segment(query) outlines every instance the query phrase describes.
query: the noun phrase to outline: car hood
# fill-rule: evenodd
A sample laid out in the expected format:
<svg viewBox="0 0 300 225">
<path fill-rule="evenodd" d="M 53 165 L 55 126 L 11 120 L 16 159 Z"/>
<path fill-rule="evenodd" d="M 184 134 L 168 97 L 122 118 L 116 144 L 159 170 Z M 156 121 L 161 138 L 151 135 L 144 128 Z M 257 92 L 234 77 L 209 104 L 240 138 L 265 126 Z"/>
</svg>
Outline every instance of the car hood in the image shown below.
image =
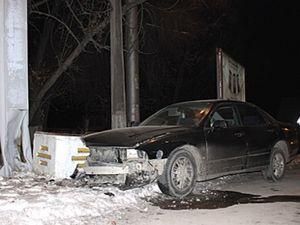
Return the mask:
<svg viewBox="0 0 300 225">
<path fill-rule="evenodd" d="M 145 142 L 148 140 L 155 138 L 156 139 L 162 138 L 172 134 L 185 131 L 189 128 L 185 127 L 173 126 L 139 126 L 137 127 L 123 128 L 104 131 L 90 134 L 82 137 L 82 139 L 86 142 L 87 146 L 95 145 L 100 146 L 116 146 L 133 147 Z"/>
</svg>

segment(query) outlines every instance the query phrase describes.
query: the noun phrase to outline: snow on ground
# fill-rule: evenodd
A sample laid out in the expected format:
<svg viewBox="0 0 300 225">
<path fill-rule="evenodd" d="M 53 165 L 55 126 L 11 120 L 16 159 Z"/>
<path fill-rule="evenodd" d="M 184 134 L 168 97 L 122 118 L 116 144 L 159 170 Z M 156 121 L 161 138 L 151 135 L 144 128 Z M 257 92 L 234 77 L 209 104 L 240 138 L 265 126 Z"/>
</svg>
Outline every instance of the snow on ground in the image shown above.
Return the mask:
<svg viewBox="0 0 300 225">
<path fill-rule="evenodd" d="M 123 191 L 115 187 L 96 187 L 92 188 L 86 187 L 72 187 L 64 185 L 60 186 L 58 182 L 42 176 L 38 176 L 32 173 L 15 173 L 13 177 L 9 178 L 4 178 L 0 177 L 0 225 L 29 225 L 74 224 L 116 224 L 115 220 L 121 217 L 124 212 L 128 209 L 132 209 L 140 211 L 147 211 L 147 205 L 141 198 L 155 195 L 159 193 L 158 185 L 152 184 L 139 188 Z"/>
<path fill-rule="evenodd" d="M 144 224 L 157 224 L 157 219 L 164 221 L 163 216 L 155 218 L 163 212 L 157 207 L 151 206 L 151 204 L 144 199 L 155 198 L 162 198 L 161 192 L 155 183 L 139 188 L 132 189 L 124 191 L 112 186 L 108 187 L 89 187 L 89 185 L 83 186 L 71 180 L 54 180 L 48 177 L 38 175 L 31 173 L 23 173 L 19 172 L 14 174 L 11 178 L 6 178 L 0 177 L 0 225 L 86 225 L 113 225 L 125 223 L 128 224 L 141 224 L 142 219 Z M 298 177 L 300 165 L 300 155 L 287 166 L 290 172 L 281 184 L 265 183 L 261 177 L 259 173 L 221 177 L 210 181 L 198 183 L 194 191 L 196 194 L 209 192 L 210 189 L 220 190 L 224 188 L 235 191 L 239 188 L 238 190 L 246 193 L 252 193 L 251 190 L 259 190 L 258 194 L 270 195 L 270 189 L 273 195 L 273 190 L 277 192 L 282 189 L 281 194 L 298 194 L 299 184 L 294 179 Z M 245 205 L 241 206 L 234 206 L 221 210 L 209 211 L 212 217 L 215 218 L 214 212 L 218 213 L 223 212 L 225 216 L 229 212 L 234 214 L 238 208 L 242 210 L 251 207 L 252 213 L 256 206 Z M 288 209 L 290 214 L 292 215 L 296 209 L 290 207 L 298 203 L 281 203 Z M 168 217 L 167 221 L 174 221 L 174 215 L 170 212 L 164 211 Z M 198 224 L 199 214 L 194 212 L 194 224 Z M 183 210 L 183 212 L 175 214 L 179 216 L 190 211 Z M 193 212 L 186 218 L 193 218 Z M 273 208 L 271 211 L 277 212 L 277 208 Z M 149 220 L 154 214 L 154 220 Z M 245 224 L 254 224 L 251 221 Z M 233 217 L 229 214 L 227 219 Z M 142 215 L 138 221 L 138 215 Z M 237 223 L 226 223 L 229 224 L 239 224 Z M 207 213 L 207 210 L 201 211 Z M 294 172 L 297 176 L 293 175 Z"/>
</svg>

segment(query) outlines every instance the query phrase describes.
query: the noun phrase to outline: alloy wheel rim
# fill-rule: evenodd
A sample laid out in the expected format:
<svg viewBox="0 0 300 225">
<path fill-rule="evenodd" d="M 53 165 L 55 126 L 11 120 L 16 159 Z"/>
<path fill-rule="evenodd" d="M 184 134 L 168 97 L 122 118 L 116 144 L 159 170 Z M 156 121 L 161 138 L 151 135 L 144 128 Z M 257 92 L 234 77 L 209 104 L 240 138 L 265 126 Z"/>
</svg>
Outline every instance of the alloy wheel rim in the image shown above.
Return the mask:
<svg viewBox="0 0 300 225">
<path fill-rule="evenodd" d="M 172 183 L 176 188 L 177 189 L 181 191 L 186 189 L 190 187 L 193 181 L 194 173 L 193 166 L 191 160 L 186 157 L 182 156 L 182 157 L 177 158 L 173 164 L 171 170 L 171 181 Z"/>
<path fill-rule="evenodd" d="M 273 163 L 273 173 L 276 178 L 280 178 L 282 175 L 284 171 L 284 158 L 282 154 L 278 153 L 274 155 L 272 163 Z"/>
</svg>

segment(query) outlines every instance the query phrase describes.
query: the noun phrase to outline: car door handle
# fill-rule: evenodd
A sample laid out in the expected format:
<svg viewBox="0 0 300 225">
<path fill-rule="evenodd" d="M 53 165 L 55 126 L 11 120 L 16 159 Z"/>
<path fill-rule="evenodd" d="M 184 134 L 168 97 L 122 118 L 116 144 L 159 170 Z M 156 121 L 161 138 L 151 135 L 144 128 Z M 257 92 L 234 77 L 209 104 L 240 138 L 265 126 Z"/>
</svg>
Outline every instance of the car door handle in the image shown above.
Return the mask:
<svg viewBox="0 0 300 225">
<path fill-rule="evenodd" d="M 233 134 L 235 135 L 234 136 L 239 138 L 244 136 L 246 134 L 243 132 L 237 132 Z"/>
</svg>

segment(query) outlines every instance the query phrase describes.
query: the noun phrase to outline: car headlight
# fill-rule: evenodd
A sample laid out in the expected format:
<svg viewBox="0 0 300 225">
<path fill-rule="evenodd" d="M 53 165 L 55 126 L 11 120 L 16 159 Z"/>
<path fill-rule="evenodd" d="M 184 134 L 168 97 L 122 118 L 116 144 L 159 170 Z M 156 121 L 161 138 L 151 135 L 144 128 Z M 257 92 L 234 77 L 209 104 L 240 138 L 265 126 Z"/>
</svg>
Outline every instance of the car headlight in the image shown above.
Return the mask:
<svg viewBox="0 0 300 225">
<path fill-rule="evenodd" d="M 130 160 L 139 159 L 138 152 L 136 149 L 127 149 L 126 152 L 126 156 L 127 160 Z"/>
<path fill-rule="evenodd" d="M 130 149 L 125 149 L 125 152 L 123 152 L 123 160 L 122 158 L 123 162 L 125 160 L 138 160 L 142 159 L 144 160 L 148 159 L 148 156 L 146 152 L 141 150 L 133 149 L 128 148 Z"/>
</svg>

